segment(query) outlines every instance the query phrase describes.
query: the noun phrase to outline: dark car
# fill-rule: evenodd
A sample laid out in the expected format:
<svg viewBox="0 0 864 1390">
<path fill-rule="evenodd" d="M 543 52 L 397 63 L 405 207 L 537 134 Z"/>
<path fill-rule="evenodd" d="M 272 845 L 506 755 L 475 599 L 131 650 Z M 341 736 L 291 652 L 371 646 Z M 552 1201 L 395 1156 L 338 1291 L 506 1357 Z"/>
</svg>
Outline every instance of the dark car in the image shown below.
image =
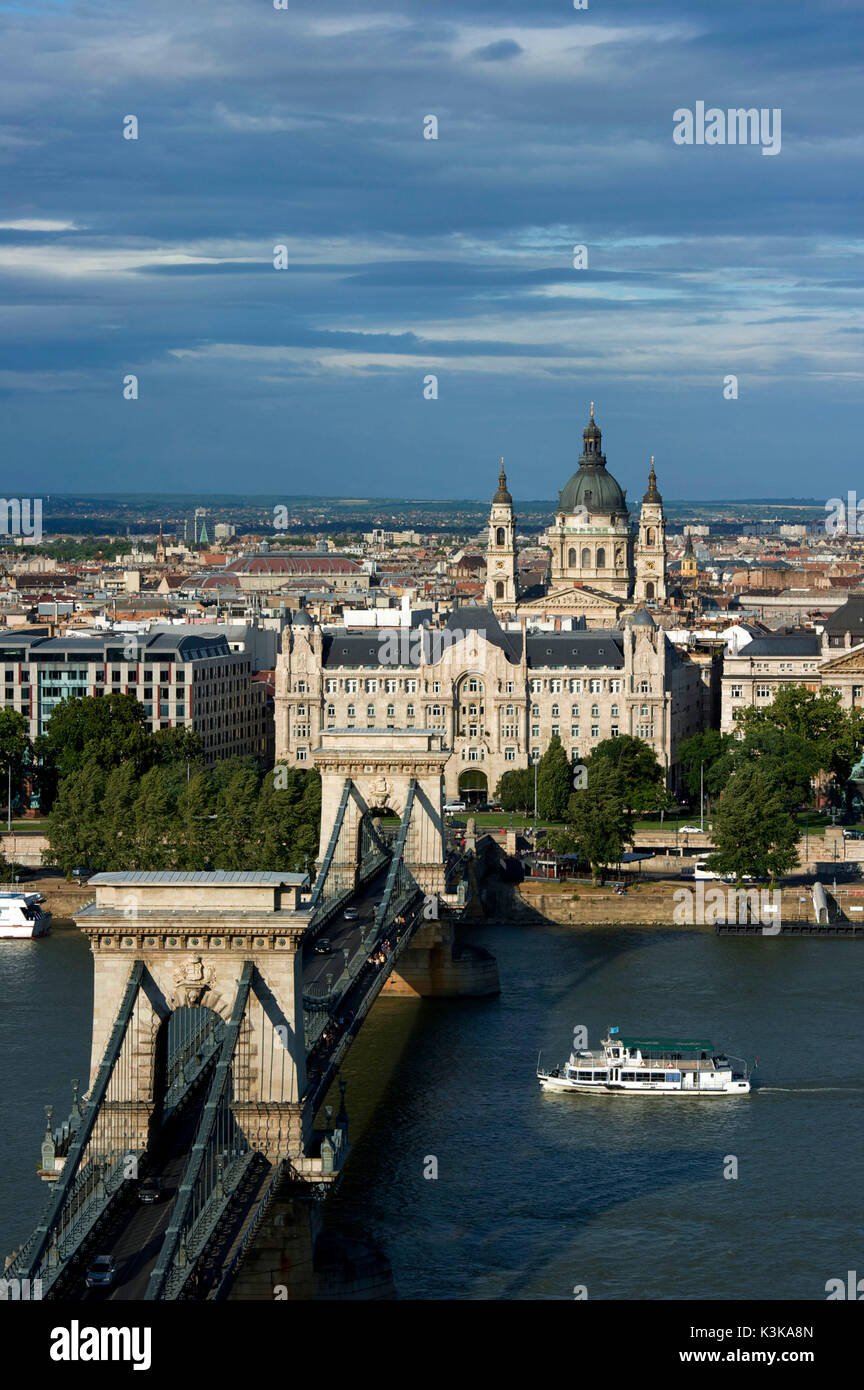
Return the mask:
<svg viewBox="0 0 864 1390">
<path fill-rule="evenodd" d="M 138 1188 L 138 1200 L 143 1203 L 148 1204 L 152 1204 L 156 1203 L 161 1199 L 163 1192 L 162 1179 L 158 1176 L 153 1175 L 145 1178 L 140 1184 Z"/>
<path fill-rule="evenodd" d="M 322 954 L 329 954 L 333 951 L 332 943 L 329 938 L 321 937 L 316 942 L 314 946 L 315 953 Z"/>
<path fill-rule="evenodd" d="M 85 878 L 89 876 L 90 870 L 84 867 L 79 866 L 72 869 L 72 876 L 76 878 Z"/>
<path fill-rule="evenodd" d="M 111 1287 L 115 1280 L 117 1271 L 115 1261 L 111 1255 L 101 1255 L 94 1258 L 87 1269 L 85 1282 L 88 1288 L 99 1287 Z"/>
</svg>

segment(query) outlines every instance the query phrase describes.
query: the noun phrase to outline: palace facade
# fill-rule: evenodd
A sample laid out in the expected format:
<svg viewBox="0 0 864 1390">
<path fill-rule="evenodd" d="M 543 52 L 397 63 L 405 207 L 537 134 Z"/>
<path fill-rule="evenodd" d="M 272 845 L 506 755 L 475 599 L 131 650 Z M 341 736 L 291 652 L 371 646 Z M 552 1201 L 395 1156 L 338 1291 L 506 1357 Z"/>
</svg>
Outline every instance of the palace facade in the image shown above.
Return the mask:
<svg viewBox="0 0 864 1390">
<path fill-rule="evenodd" d="M 309 766 L 324 730 L 425 729 L 439 731 L 451 754 L 444 773 L 446 797 L 482 801 L 493 795 L 500 776 L 542 754 L 556 732 L 574 763 L 585 759 L 602 739 L 630 733 L 651 745 L 672 786 L 677 785 L 677 751 L 680 740 L 702 728 L 703 671 L 682 657 L 646 611 L 631 616 L 619 629 L 532 631 L 523 622 L 517 630 L 504 628 L 489 607 L 455 609 L 444 628 L 383 629 L 369 634 L 323 629 L 301 611 L 285 634 L 276 677 L 276 761 Z"/>
</svg>

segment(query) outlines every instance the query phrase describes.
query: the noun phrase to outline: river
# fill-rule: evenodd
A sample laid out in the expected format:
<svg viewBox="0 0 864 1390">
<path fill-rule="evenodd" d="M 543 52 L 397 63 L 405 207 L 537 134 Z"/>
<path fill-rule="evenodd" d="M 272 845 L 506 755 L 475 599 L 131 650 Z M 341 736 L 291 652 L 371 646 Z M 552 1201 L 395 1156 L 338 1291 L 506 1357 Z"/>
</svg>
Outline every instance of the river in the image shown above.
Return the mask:
<svg viewBox="0 0 864 1390">
<path fill-rule="evenodd" d="M 353 1149 L 339 1192 L 327 1202 L 328 1225 L 372 1241 L 390 1255 L 399 1297 L 478 1299 L 825 1299 L 825 1283 L 860 1264 L 860 1195 L 864 1173 L 864 1013 L 861 996 L 862 944 L 838 939 L 717 938 L 711 932 L 610 927 L 577 929 L 552 925 L 483 927 L 475 938 L 498 958 L 502 989 L 499 999 L 455 1001 L 379 1000 L 344 1066 Z M 69 1111 L 69 1077 L 87 1078 L 91 997 L 89 951 L 80 933 L 59 923 L 47 940 L 2 943 L 0 974 L 3 1175 L 0 1191 L 0 1251 L 7 1252 L 33 1228 L 47 1193 L 35 1177 L 45 1104 L 55 1104 L 55 1122 Z M 541 1094 L 533 1073 L 539 1049 L 548 1062 L 566 1057 L 574 1027 L 584 1025 L 594 1046 L 610 1023 L 627 1033 L 704 1038 L 758 1062 L 752 1096 L 690 1103 Z"/>
</svg>

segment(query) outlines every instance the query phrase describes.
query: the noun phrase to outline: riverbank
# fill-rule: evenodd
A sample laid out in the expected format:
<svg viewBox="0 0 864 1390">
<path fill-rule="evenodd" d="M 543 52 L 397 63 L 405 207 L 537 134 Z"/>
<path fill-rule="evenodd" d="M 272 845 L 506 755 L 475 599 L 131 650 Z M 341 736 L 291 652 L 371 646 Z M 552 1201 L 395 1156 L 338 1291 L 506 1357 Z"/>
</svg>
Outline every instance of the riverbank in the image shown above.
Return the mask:
<svg viewBox="0 0 864 1390">
<path fill-rule="evenodd" d="M 719 886 L 727 896 L 733 922 L 738 914 L 734 890 L 711 882 L 683 883 L 680 878 L 667 880 L 642 880 L 638 887 L 629 884 L 626 895 L 617 894 L 613 888 L 595 886 L 590 883 L 529 879 L 517 884 L 489 881 L 487 888 L 486 911 L 493 921 L 502 923 L 535 924 L 545 922 L 586 927 L 605 925 L 640 926 L 715 931 L 715 916 L 711 909 L 719 901 L 710 894 Z M 812 895 L 804 886 L 792 885 L 772 891 L 766 889 L 749 891 L 767 895 L 753 901 L 780 908 L 777 916 L 781 922 L 815 922 Z M 863 889 L 860 902 L 864 906 Z"/>
<path fill-rule="evenodd" d="M 42 873 L 21 879 L 17 884 L 3 883 L 0 887 L 3 892 L 40 892 L 45 896 L 47 909 L 56 918 L 70 918 L 95 897 L 95 891 L 87 887 L 86 883 L 68 882 L 62 872 L 47 870 Z"/>
</svg>

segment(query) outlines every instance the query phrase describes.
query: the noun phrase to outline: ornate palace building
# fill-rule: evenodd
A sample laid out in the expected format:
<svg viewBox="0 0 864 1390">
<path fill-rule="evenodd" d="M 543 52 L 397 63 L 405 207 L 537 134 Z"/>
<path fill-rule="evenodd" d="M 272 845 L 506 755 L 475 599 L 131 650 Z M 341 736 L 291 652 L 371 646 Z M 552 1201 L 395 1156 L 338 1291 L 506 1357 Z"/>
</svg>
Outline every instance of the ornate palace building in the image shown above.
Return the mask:
<svg viewBox="0 0 864 1390">
<path fill-rule="evenodd" d="M 700 668 L 682 658 L 646 611 L 630 616 L 618 630 L 531 631 L 523 622 L 517 631 L 503 628 L 490 608 L 455 609 L 444 628 L 383 629 L 362 635 L 336 629 L 324 630 L 301 611 L 285 634 L 276 677 L 276 760 L 310 765 L 323 730 L 428 729 L 440 732 L 451 755 L 445 769 L 445 795 L 482 801 L 493 794 L 500 775 L 542 753 L 556 732 L 574 762 L 584 759 L 600 740 L 627 733 L 644 739 L 654 750 L 672 785 L 677 784 L 677 751 L 680 740 L 702 728 L 703 687 Z"/>
<path fill-rule="evenodd" d="M 561 491 L 554 522 L 545 535 L 551 554 L 551 585 L 541 597 L 519 594 L 514 506 L 502 465 L 489 519 L 484 606 L 454 609 L 443 627 L 415 626 L 357 632 L 319 625 L 302 609 L 285 632 L 276 675 L 276 760 L 309 765 L 325 730 L 352 731 L 380 730 L 409 730 L 436 731 L 451 752 L 444 773 L 446 796 L 478 801 L 491 797 L 503 772 L 528 764 L 557 733 L 573 762 L 584 760 L 599 741 L 627 733 L 643 739 L 653 748 L 671 786 L 676 787 L 678 744 L 703 727 L 705 669 L 677 652 L 644 604 L 662 604 L 667 597 L 664 513 L 653 464 L 637 524 L 632 523 L 624 492 L 608 471 L 592 406 L 578 468 Z"/>
</svg>

